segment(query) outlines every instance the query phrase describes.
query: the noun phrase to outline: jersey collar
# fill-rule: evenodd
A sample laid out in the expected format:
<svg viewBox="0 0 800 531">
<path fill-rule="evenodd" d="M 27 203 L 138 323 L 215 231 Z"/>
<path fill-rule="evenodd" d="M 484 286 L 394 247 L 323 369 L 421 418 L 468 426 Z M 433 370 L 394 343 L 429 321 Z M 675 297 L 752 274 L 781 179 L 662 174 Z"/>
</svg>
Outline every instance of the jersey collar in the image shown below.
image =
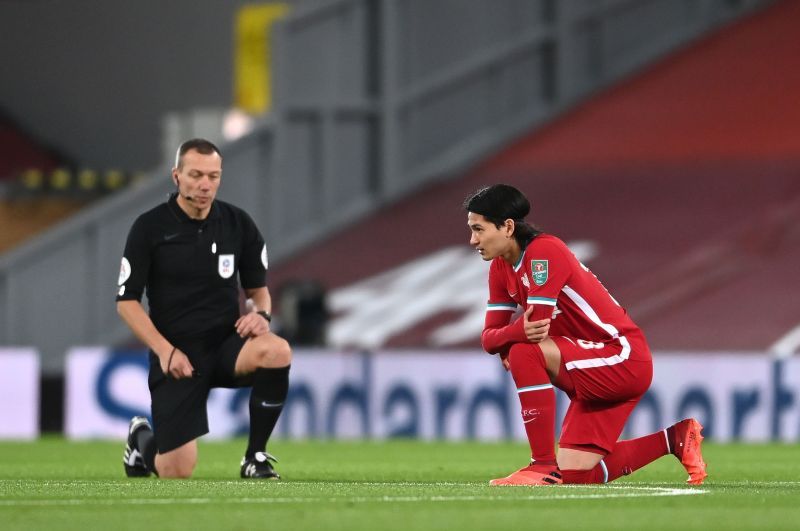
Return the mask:
<svg viewBox="0 0 800 531">
<path fill-rule="evenodd" d="M 520 256 L 517 262 L 513 267 L 514 271 L 518 272 L 523 262 L 523 260 L 525 253 L 525 249 L 521 250 Z"/>
</svg>

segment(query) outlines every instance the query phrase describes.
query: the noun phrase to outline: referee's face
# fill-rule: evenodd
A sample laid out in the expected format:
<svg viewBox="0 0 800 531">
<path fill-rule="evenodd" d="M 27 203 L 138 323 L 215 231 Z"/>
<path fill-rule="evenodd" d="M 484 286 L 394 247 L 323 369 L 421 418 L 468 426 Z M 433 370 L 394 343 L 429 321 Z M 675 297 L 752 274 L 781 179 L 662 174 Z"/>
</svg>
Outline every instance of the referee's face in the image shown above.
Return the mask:
<svg viewBox="0 0 800 531">
<path fill-rule="evenodd" d="M 222 169 L 222 158 L 215 152 L 205 155 L 194 150 L 188 150 L 181 159 L 181 166 L 172 170 L 178 189 L 178 202 L 181 207 L 191 218 L 205 218 L 208 214 L 220 184 Z"/>
</svg>

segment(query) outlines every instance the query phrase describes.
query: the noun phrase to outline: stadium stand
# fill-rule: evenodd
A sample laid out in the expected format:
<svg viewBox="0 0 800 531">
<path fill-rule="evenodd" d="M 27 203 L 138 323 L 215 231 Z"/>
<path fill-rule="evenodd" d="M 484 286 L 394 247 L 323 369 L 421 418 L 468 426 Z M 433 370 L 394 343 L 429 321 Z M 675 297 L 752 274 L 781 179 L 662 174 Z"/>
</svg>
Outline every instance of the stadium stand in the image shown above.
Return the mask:
<svg viewBox="0 0 800 531">
<path fill-rule="evenodd" d="M 769 188 L 751 182 L 762 166 L 759 158 L 731 161 L 695 139 L 684 142 L 685 127 L 705 123 L 696 117 L 714 106 L 697 100 L 697 91 L 727 89 L 731 79 L 746 78 L 750 60 L 767 51 L 732 50 L 726 36 L 773 21 L 786 2 L 745 24 L 734 27 L 575 110 L 539 133 L 526 136 L 455 180 L 420 186 L 446 178 L 525 128 L 536 127 L 593 93 L 714 28 L 761 9 L 769 0 L 675 4 L 664 1 L 576 3 L 510 1 L 480 17 L 488 3 L 471 1 L 472 9 L 426 11 L 428 4 L 329 0 L 301 5 L 276 34 L 285 53 L 275 65 L 296 65 L 276 77 L 276 114 L 254 133 L 224 147 L 231 174 L 245 177 L 224 196 L 255 213 L 270 243 L 274 297 L 327 315 L 315 297 L 320 285 L 333 297 L 357 282 L 380 274 L 378 285 L 399 266 L 453 249 L 481 265 L 469 251 L 461 199 L 479 184 L 501 180 L 520 185 L 534 197 L 534 220 L 570 241 L 580 239 L 597 249 L 588 263 L 651 330 L 687 348 L 698 345 L 660 324 L 690 299 L 672 289 L 694 271 L 693 252 L 710 241 L 717 257 L 737 257 L 755 241 L 742 231 L 770 229 L 779 243 L 788 240 L 780 231 L 793 210 L 770 210 L 770 202 L 791 198 L 793 159 L 775 161 Z M 34 345 L 42 355 L 42 428 L 59 432 L 64 350 L 76 344 L 127 345 L 130 335 L 111 309 L 121 242 L 133 216 L 170 189 L 165 170 L 146 186 L 108 199 L 0 259 L 0 343 Z M 376 346 L 477 345 L 474 337 L 441 343 L 430 339 L 441 327 L 463 319 L 464 309 L 445 307 L 422 319 L 408 321 Z M 377 321 L 430 303 L 429 292 L 399 288 L 391 291 L 416 299 L 417 306 L 392 305 L 371 316 Z M 690 78 L 721 67 L 702 55 L 721 45 L 719 58 L 728 77 L 717 86 Z M 675 86 L 686 90 L 698 108 L 676 113 L 663 107 Z M 387 209 L 327 236 L 313 248 L 286 259 L 311 241 L 385 203 Z M 672 135 L 663 159 L 654 159 L 646 139 L 656 144 L 661 130 Z M 460 293 L 458 264 L 441 276 L 453 297 Z M 725 294 L 703 275 L 690 293 Z M 5 220 L 24 219 L 29 227 L 34 206 L 8 210 Z M 740 215 L 742 198 L 760 205 L 749 219 Z M 29 323 L 28 314 L 49 325 L 47 335 Z M 166 88 L 141 75 L 166 103 Z M 635 131 L 624 118 L 651 118 Z M 736 346 L 763 348 L 762 335 Z M 683 274 L 673 283 L 671 260 L 679 261 Z M 665 86 L 658 73 L 671 72 L 678 80 Z M 713 274 L 716 264 L 705 258 L 702 271 Z M 690 156 L 677 157 L 678 146 L 690 145 Z M 734 118 L 715 93 L 724 118 Z M 282 291 L 303 282 L 312 290 Z M 124 140 L 150 137 L 124 131 Z M 443 24 L 460 28 L 441 37 Z M 49 297 L 30 297 L 29 285 Z M 207 22 L 221 20 L 195 8 Z M 759 39 L 776 28 L 753 30 Z M 783 28 L 787 47 L 797 40 Z M 54 166 L 45 176 L 66 176 Z M 787 74 L 786 92 L 798 84 Z M 373 333 L 372 327 L 357 329 L 355 335 Z M 774 98 L 771 85 L 759 97 Z M 71 168 L 70 183 L 83 174 Z M 776 60 L 787 60 L 791 54 L 775 53 Z M 734 272 L 718 281 L 725 288 Z M 701 63 L 693 74 L 686 62 Z M 140 118 L 136 105 L 124 106 Z M 757 290 L 757 278 L 744 269 Z M 604 122 L 603 112 L 619 120 Z M 709 326 L 704 314 L 697 327 Z M 146 49 L 139 58 L 152 62 Z M 480 326 L 468 327 L 476 337 Z"/>
<path fill-rule="evenodd" d="M 42 145 L 23 131 L 15 122 L 4 113 L 0 111 L 0 144 L 2 151 L 0 162 L 0 223 L 4 230 L 0 231 L 0 253 L 8 250 L 76 212 L 84 205 L 85 201 L 64 198 L 42 197 L 42 191 L 46 188 L 48 177 L 58 170 L 65 162 L 64 158 L 53 150 Z"/>
<path fill-rule="evenodd" d="M 800 298 L 791 296 L 789 287 L 796 284 L 796 264 L 800 256 L 800 135 L 796 135 L 800 111 L 794 100 L 800 88 L 800 75 L 795 65 L 800 48 L 800 2 L 780 2 L 759 14 L 720 31 L 581 106 L 545 128 L 519 140 L 455 180 L 427 188 L 337 234 L 315 248 L 280 264 L 271 275 L 274 285 L 299 277 L 320 279 L 332 295 L 365 279 L 388 283 L 400 267 L 453 246 L 467 247 L 468 234 L 460 201 L 479 185 L 500 181 L 519 186 L 533 198 L 533 221 L 568 241 L 591 241 L 597 253 L 588 264 L 644 328 L 655 349 L 765 350 L 800 322 Z M 459 318 L 464 312 L 443 310 L 429 317 L 422 305 L 416 309 L 423 317 L 392 333 L 385 344 L 397 347 L 431 344 L 431 330 Z M 357 332 L 341 342 L 342 346 L 361 346 Z M 475 345 L 479 329 L 470 338 L 452 346 Z M 440 280 L 459 274 L 458 268 L 441 273 Z M 348 255 L 348 267 L 331 267 Z M 420 292 L 417 297 L 425 304 L 436 304 Z"/>
<path fill-rule="evenodd" d="M 50 149 L 43 147 L 19 128 L 17 124 L 0 110 L 0 143 L 3 155 L 0 159 L 0 182 L 15 178 L 25 170 L 29 168 L 37 168 L 43 171 L 49 171 L 58 167 L 64 160 Z"/>
<path fill-rule="evenodd" d="M 0 200 L 0 226 L 4 227 L 0 234 L 0 253 L 10 249 L 80 210 L 86 204 L 83 200 L 60 198 L 26 198 L 28 199 Z"/>
<path fill-rule="evenodd" d="M 237 185 L 225 187 L 222 197 L 252 212 L 270 246 L 270 261 L 277 271 L 271 284 L 279 294 L 286 280 L 322 280 L 325 289 L 337 291 L 352 282 L 450 245 L 467 252 L 460 199 L 476 181 L 518 178 L 498 164 L 447 184 L 431 185 L 449 180 L 526 131 L 541 126 L 579 103 L 704 35 L 773 4 L 770 0 L 678 3 L 648 0 L 592 3 L 470 0 L 468 9 L 441 9 L 450 3 L 367 2 L 360 0 L 330 0 L 297 4 L 291 15 L 275 26 L 275 97 L 272 114 L 249 134 L 224 146 L 227 173 L 238 176 Z M 33 345 L 41 352 L 43 374 L 59 374 L 66 347 L 79 344 L 120 344 L 131 336 L 110 307 L 122 243 L 134 216 L 169 192 L 168 168 L 158 168 L 146 184 L 108 198 L 0 258 L 0 342 Z M 590 169 L 536 165 L 520 167 L 526 179 L 539 172 L 563 187 L 569 185 L 581 191 Z M 311 245 L 333 251 L 326 262 L 296 269 L 280 279 L 286 260 L 293 264 L 320 253 L 301 251 Z M 416 322 L 406 322 L 401 335 L 406 344 L 425 345 Z M 48 334 L 40 334 L 23 316 L 33 314 L 52 325 Z M 462 308 L 437 308 L 435 320 L 461 319 Z M 554 232 L 573 237 L 541 210 L 541 223 Z M 406 212 L 406 217 L 362 217 L 389 204 L 388 212 Z M 325 243 L 347 226 L 341 239 L 357 245 L 331 248 Z M 45 299 L 26 297 L 30 285 L 56 296 Z M 589 264 L 599 268 L 607 250 L 601 240 L 600 255 Z M 367 225 L 370 239 L 348 239 Z M 434 209 L 429 219 L 416 217 L 428 203 Z M 547 207 L 559 205 L 557 196 L 549 193 Z M 317 275 L 315 267 L 339 270 Z M 369 245 L 377 242 L 383 246 L 378 254 Z M 394 289 L 393 293 L 414 294 L 414 290 Z M 441 193 L 438 203 L 425 194 Z M 546 192 L 545 181 L 533 196 Z M 557 211 L 567 217 L 568 205 Z M 104 142 L 88 142 L 89 149 Z"/>
<path fill-rule="evenodd" d="M 27 133 L 8 115 L 0 111 L 0 192 L 0 226 L 4 227 L 0 235 L 0 253 L 7 251 L 77 212 L 92 200 L 121 189 L 143 177 L 117 170 L 99 171 L 91 169 L 73 170 L 76 164 L 53 149 L 44 145 Z"/>
</svg>

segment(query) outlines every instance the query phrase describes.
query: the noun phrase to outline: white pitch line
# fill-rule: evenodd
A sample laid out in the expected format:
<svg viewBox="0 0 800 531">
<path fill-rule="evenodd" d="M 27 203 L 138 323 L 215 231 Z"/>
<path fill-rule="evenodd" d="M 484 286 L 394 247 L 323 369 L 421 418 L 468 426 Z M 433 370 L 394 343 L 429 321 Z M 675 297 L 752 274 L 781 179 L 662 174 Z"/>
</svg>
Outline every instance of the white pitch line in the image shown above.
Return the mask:
<svg viewBox="0 0 800 531">
<path fill-rule="evenodd" d="M 168 505 L 179 504 L 194 505 L 217 504 L 256 504 L 351 503 L 410 503 L 433 502 L 484 501 L 540 501 L 648 497 L 696 495 L 705 494 L 709 491 L 698 489 L 649 487 L 605 486 L 603 490 L 631 490 L 631 492 L 584 494 L 562 494 L 538 496 L 532 495 L 517 497 L 490 495 L 436 496 L 382 496 L 368 497 L 364 496 L 348 497 L 292 497 L 234 498 L 224 499 L 203 497 L 193 498 L 138 498 L 113 500 L 105 499 L 38 499 L 0 500 L 0 507 L 43 506 L 76 506 L 97 505 L 104 506 L 127 505 Z"/>
<path fill-rule="evenodd" d="M 455 482 L 438 482 L 348 481 L 315 481 L 294 480 L 260 483 L 272 489 L 290 489 L 298 486 L 329 487 L 395 487 L 399 488 L 408 487 L 488 487 L 488 481 Z M 0 486 L 4 483 L 9 484 L 57 487 L 96 486 L 127 488 L 129 484 L 145 485 L 149 482 L 155 484 L 162 484 L 167 483 L 171 480 L 145 479 L 133 479 L 127 480 L 123 478 L 119 480 L 48 480 L 20 479 L 0 479 Z M 557 489 L 582 488 L 619 489 L 648 489 L 663 486 L 676 486 L 677 481 L 648 481 L 645 485 L 618 483 L 599 485 L 583 484 L 559 485 Z M 724 486 L 733 485 L 772 486 L 800 486 L 800 481 L 759 481 L 737 480 L 733 481 L 716 482 L 715 484 Z M 211 484 L 215 486 L 231 486 L 248 487 L 255 483 L 241 480 L 192 479 L 181 484 L 194 484 L 198 485 Z"/>
</svg>

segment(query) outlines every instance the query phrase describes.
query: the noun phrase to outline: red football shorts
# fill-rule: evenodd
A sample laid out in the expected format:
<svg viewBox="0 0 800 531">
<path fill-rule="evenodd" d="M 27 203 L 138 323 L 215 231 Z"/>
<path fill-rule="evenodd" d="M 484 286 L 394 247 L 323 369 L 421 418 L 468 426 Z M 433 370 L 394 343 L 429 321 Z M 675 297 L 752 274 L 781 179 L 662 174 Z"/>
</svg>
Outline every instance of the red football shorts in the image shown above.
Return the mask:
<svg viewBox="0 0 800 531">
<path fill-rule="evenodd" d="M 627 419 L 638 402 L 649 387 L 652 379 L 652 361 L 648 347 L 643 337 L 637 334 L 621 338 L 621 342 L 596 343 L 573 338 L 551 336 L 561 351 L 561 367 L 554 385 L 564 391 L 570 398 L 571 402 L 562 424 L 562 430 L 559 442 L 560 447 L 607 453 L 611 451 L 622 432 Z"/>
</svg>

